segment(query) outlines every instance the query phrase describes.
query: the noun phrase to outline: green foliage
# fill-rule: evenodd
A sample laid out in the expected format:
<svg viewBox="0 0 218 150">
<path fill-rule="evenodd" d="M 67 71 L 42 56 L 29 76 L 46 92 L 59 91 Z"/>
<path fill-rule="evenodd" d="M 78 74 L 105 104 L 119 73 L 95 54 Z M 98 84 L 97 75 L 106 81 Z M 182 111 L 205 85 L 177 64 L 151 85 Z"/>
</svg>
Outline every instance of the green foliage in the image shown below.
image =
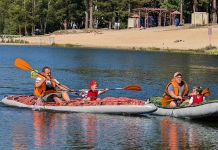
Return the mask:
<svg viewBox="0 0 218 150">
<path fill-rule="evenodd" d="M 32 34 L 36 28 L 40 29 L 44 33 L 50 33 L 63 28 L 64 21 L 68 22 L 68 28 L 72 28 L 72 24 L 75 22 L 78 28 L 85 28 L 85 11 L 89 9 L 89 5 L 90 0 L 0 0 L 0 34 Z M 93 26 L 96 28 L 106 28 L 113 27 L 115 22 L 120 22 L 120 28 L 127 28 L 127 20 L 130 13 L 132 9 L 141 7 L 162 8 L 174 9 L 179 11 L 181 1 L 183 1 L 183 11 L 184 17 L 186 22 L 190 22 L 191 18 L 191 14 L 193 10 L 193 0 L 131 0 L 92 0 L 93 6 Z M 209 0 L 198 0 L 197 7 L 199 11 L 208 11 Z"/>
<path fill-rule="evenodd" d="M 180 4 L 180 0 L 163 0 L 165 1 L 161 0 L 160 0 L 160 4 L 161 8 L 163 8 L 174 9 L 179 10 L 180 6 L 179 8 Z"/>
</svg>

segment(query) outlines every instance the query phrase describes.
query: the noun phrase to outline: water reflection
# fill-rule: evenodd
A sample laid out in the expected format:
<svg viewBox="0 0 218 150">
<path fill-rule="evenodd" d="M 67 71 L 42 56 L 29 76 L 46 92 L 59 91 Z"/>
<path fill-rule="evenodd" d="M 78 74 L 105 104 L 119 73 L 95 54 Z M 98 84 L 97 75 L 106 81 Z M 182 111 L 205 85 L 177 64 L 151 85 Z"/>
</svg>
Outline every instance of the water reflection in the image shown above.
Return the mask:
<svg viewBox="0 0 218 150">
<path fill-rule="evenodd" d="M 115 148 L 120 149 L 168 149 L 172 150 L 183 149 L 196 149 L 213 148 L 217 149 L 217 130 L 208 126 L 204 126 L 203 124 L 190 121 L 166 117 L 154 117 L 150 118 L 144 117 L 112 116 L 108 115 L 80 114 L 54 113 L 34 111 L 32 114 L 32 120 L 26 119 L 22 119 L 23 113 L 19 115 L 20 122 L 12 127 L 12 149 L 106 149 L 104 148 L 113 149 Z M 28 111 L 24 112 L 28 114 Z"/>
<path fill-rule="evenodd" d="M 142 86 L 143 91 L 140 92 L 112 90 L 102 95 L 102 97 L 111 96 L 119 97 L 123 96 L 141 99 L 145 99 L 152 96 L 162 96 L 163 90 L 175 71 L 181 71 L 186 81 L 190 83 L 190 87 L 196 84 L 205 87 L 209 87 L 212 94 L 211 98 L 218 99 L 218 93 L 217 77 L 218 69 L 218 56 L 208 56 L 181 54 L 176 54 L 149 52 L 140 52 L 101 50 L 80 49 L 76 48 L 71 49 L 50 47 L 10 46 L 0 46 L 0 84 L 0 97 L 10 94 L 32 94 L 34 81 L 30 76 L 29 72 L 22 71 L 13 66 L 13 62 L 16 57 L 21 57 L 30 63 L 33 68 L 40 70 L 43 66 L 48 65 L 52 67 L 54 75 L 59 81 L 73 89 L 81 89 L 86 88 L 91 79 L 96 79 L 100 84 L 101 88 L 110 88 L 123 87 L 134 83 Z M 156 118 L 101 115 L 81 114 L 54 113 L 25 111 L 18 109 L 4 107 L 0 107 L 1 116 L 0 119 L 0 142 L 0 148 L 5 149 L 106 149 L 189 149 L 207 149 L 205 148 L 218 149 L 218 143 L 217 124 L 212 121 L 204 121 L 200 123 L 176 119 L 154 117 Z"/>
<path fill-rule="evenodd" d="M 47 130 L 51 128 L 48 128 L 51 126 L 52 127 L 51 123 L 52 118 L 51 114 L 50 116 L 49 114 L 47 118 L 44 118 L 47 116 L 45 116 L 46 114 L 42 112 L 40 112 L 34 111 L 33 114 L 33 125 L 34 131 L 33 129 L 34 135 L 34 144 L 35 146 L 40 148 L 41 147 L 42 147 L 46 139 L 46 135 L 44 135 L 48 133 Z M 47 121 L 47 123 L 45 119 L 49 120 Z M 47 125 L 48 123 L 48 127 Z"/>
<path fill-rule="evenodd" d="M 28 137 L 28 132 L 27 134 L 26 128 L 25 130 L 22 126 L 21 128 L 22 125 L 18 125 L 18 124 L 13 128 L 12 141 L 12 149 L 15 150 L 27 150 L 29 149 L 28 140 L 26 137 Z"/>
<path fill-rule="evenodd" d="M 205 140 L 205 135 L 209 136 L 210 133 L 206 131 L 201 132 L 201 134 L 199 134 L 199 129 L 200 131 L 202 127 L 198 124 L 192 125 L 188 122 L 185 122 L 185 120 L 172 119 L 172 118 L 165 117 L 160 120 L 161 138 L 161 147 L 165 149 L 175 150 L 180 149 L 193 149 L 193 150 L 197 149 L 201 149 L 204 147 L 208 147 L 209 149 L 209 143 L 208 142 L 212 139 L 209 139 Z M 202 134 L 206 134 L 204 135 L 202 137 Z"/>
<path fill-rule="evenodd" d="M 84 138 L 85 136 L 85 142 L 87 142 L 87 146 L 90 148 L 94 148 L 96 144 L 97 140 L 96 142 L 98 136 L 97 135 L 97 121 L 96 116 L 92 115 L 89 115 L 85 118 L 84 119 L 83 125 L 85 133 Z"/>
</svg>

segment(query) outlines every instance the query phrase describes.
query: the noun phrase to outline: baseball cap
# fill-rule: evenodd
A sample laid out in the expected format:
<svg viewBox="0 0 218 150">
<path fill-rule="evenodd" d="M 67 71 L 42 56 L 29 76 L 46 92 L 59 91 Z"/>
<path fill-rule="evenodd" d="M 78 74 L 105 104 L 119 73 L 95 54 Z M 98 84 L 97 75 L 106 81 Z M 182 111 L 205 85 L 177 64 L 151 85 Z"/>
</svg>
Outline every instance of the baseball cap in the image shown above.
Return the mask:
<svg viewBox="0 0 218 150">
<path fill-rule="evenodd" d="M 91 85 L 92 87 L 93 85 L 98 83 L 97 82 L 96 80 L 91 80 L 89 85 L 89 89 L 91 89 Z"/>
<path fill-rule="evenodd" d="M 182 75 L 183 74 L 179 72 L 175 72 L 177 73 L 174 73 L 174 77 L 176 77 L 180 75 L 181 77 Z"/>
</svg>

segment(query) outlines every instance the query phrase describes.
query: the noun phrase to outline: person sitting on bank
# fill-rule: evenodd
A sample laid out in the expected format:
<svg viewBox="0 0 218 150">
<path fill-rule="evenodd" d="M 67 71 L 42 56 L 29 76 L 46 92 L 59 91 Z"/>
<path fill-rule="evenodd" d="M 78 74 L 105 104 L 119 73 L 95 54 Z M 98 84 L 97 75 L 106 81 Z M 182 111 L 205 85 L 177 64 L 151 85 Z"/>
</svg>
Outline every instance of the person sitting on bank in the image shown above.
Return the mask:
<svg viewBox="0 0 218 150">
<path fill-rule="evenodd" d="M 102 90 L 97 90 L 98 86 L 98 85 L 97 81 L 93 80 L 91 80 L 89 86 L 88 91 L 82 90 L 82 91 L 80 95 L 84 95 L 85 98 L 83 99 L 89 101 L 100 100 L 100 98 L 98 98 L 98 95 L 105 93 L 107 90 L 108 92 L 108 89 Z"/>
<path fill-rule="evenodd" d="M 183 97 L 188 95 L 188 84 L 183 80 L 182 79 L 182 74 L 180 72 L 176 72 L 173 77 L 173 78 L 170 83 L 167 84 L 165 91 L 161 100 L 162 104 L 162 107 L 168 107 L 173 108 L 177 107 L 182 103 L 183 99 Z"/>
<path fill-rule="evenodd" d="M 51 75 L 51 68 L 46 66 L 42 69 L 41 75 L 39 74 L 37 78 L 36 78 L 34 90 L 34 95 L 39 97 L 40 95 L 42 103 L 43 102 L 55 102 L 60 105 L 62 105 L 64 102 L 62 101 L 62 97 L 65 102 L 67 102 L 71 101 L 70 100 L 68 93 L 65 91 L 70 88 L 63 85 L 60 85 L 58 81 L 54 78 Z M 63 91 L 61 92 L 57 92 L 56 87 Z"/>
</svg>

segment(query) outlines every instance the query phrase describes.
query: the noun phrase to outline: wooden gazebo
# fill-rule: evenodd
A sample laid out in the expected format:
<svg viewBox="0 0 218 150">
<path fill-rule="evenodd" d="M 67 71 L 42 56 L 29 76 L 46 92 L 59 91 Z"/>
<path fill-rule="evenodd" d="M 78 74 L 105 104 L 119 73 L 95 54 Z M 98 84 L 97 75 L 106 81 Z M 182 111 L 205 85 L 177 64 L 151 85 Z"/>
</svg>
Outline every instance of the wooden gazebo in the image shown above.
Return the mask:
<svg viewBox="0 0 218 150">
<path fill-rule="evenodd" d="M 182 15 L 181 14 L 179 11 L 174 11 L 170 14 L 173 21 L 174 19 L 175 21 L 175 17 L 178 15 Z M 176 22 L 172 21 L 172 25 L 176 24 L 174 23 Z M 180 23 L 182 23 L 182 20 L 180 20 Z"/>
<path fill-rule="evenodd" d="M 148 27 L 148 19 L 150 14 L 153 13 L 157 13 L 158 15 L 158 26 L 161 26 L 162 21 L 162 17 L 164 19 L 163 22 L 163 26 L 166 26 L 167 19 L 169 19 L 170 25 L 174 24 L 174 21 L 173 21 L 176 15 L 180 14 L 182 14 L 174 9 L 157 8 L 149 8 L 143 7 L 145 8 L 139 8 L 133 9 L 133 14 L 137 14 L 141 17 L 143 16 L 145 19 L 145 26 Z"/>
</svg>

